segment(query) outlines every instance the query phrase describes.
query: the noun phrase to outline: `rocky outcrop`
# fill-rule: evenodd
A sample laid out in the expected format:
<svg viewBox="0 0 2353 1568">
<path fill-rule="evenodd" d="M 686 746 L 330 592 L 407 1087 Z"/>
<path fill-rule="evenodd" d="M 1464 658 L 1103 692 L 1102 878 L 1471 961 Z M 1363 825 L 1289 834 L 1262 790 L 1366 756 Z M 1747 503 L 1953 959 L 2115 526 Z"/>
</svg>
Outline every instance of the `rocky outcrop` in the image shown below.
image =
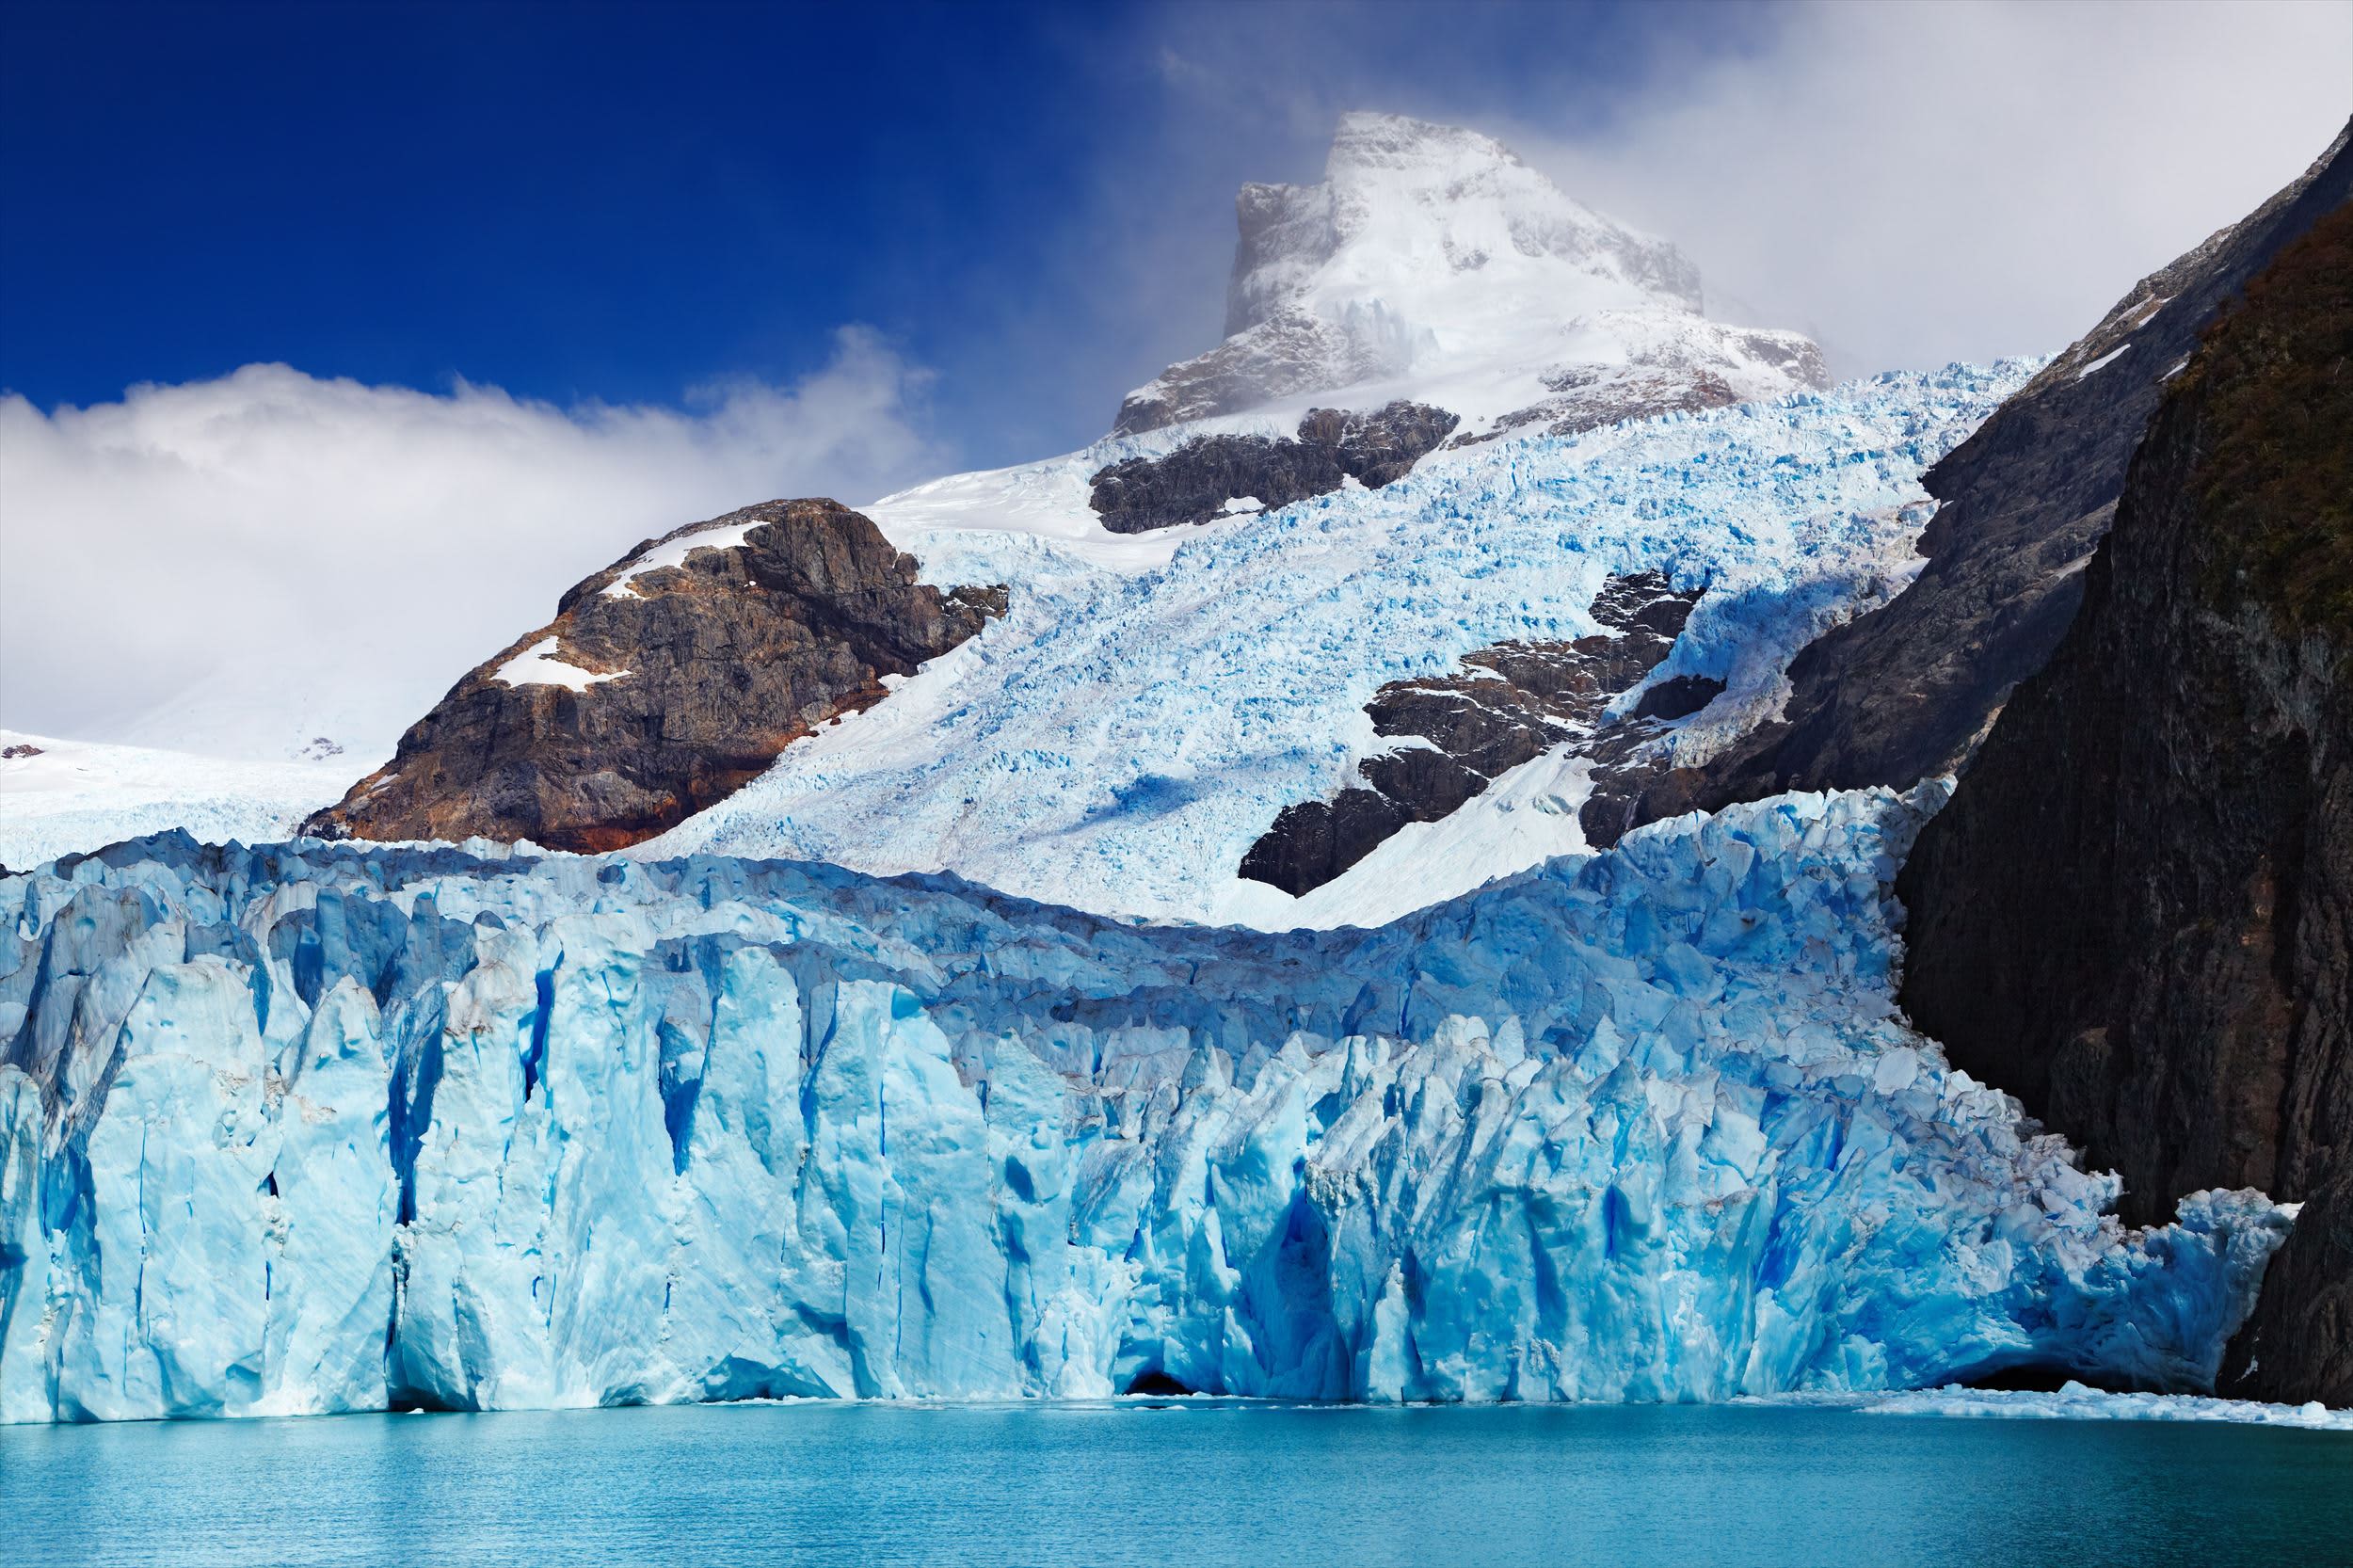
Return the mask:
<svg viewBox="0 0 2353 1568">
<path fill-rule="evenodd" d="M 2343 136 L 2312 169 L 2252 215 L 2140 282 L 2099 325 L 2034 378 L 1922 480 L 1943 504 L 1918 541 L 1929 561 L 1912 585 L 1886 605 L 1829 632 L 1801 651 L 1788 670 L 1792 692 L 1782 716 L 1696 768 L 1661 775 L 1642 791 L 1625 825 L 1787 791 L 1909 785 L 1957 766 L 1976 745 L 2017 682 L 2043 666 L 2077 612 L 2085 563 L 2108 527 L 2127 466 L 2169 378 L 2194 351 L 2201 327 L 2286 245 L 2353 193 L 2353 159 Z"/>
<path fill-rule="evenodd" d="M 1115 436 L 1132 435 L 1250 408 L 1279 398 L 1322 392 L 1378 380 L 1399 374 L 1411 363 L 1411 352 L 1391 349 L 1378 330 L 1352 330 L 1352 325 L 1293 308 L 1226 340 L 1209 352 L 1169 367 L 1154 381 L 1128 393 L 1122 402 L 1111 432 Z"/>
<path fill-rule="evenodd" d="M 2125 1179 L 2125 1218 L 2154 1216 L 2197 1189 L 2250 1186 L 2306 1206 L 2222 1376 L 2224 1393 L 2353 1405 L 2353 205 L 2338 205 L 2278 255 L 2174 380 L 2125 481 L 2113 529 L 2086 573 L 2083 610 L 2046 671 L 2020 685 L 1944 811 L 1926 827 L 1897 886 L 1910 915 L 1904 1006 L 1963 1070 L 2006 1090 Z"/>
<path fill-rule="evenodd" d="M 1573 640 L 1505 643 L 1466 655 L 1465 675 L 1387 683 L 1366 708 L 1377 735 L 1417 743 L 1369 758 L 1358 766 L 1364 784 L 1344 789 L 1333 799 L 1289 806 L 1246 854 L 1239 873 L 1299 896 L 1337 877 L 1410 823 L 1440 821 L 1483 792 L 1497 776 L 1565 743 L 1593 735 L 1611 703 L 1643 680 L 1669 653 L 1703 590 L 1677 591 L 1661 573 L 1643 572 L 1611 578 L 1591 609 L 1605 632 Z M 1712 682 L 1662 681 L 1635 705 L 1642 727 L 1695 711 L 1690 700 Z"/>
<path fill-rule="evenodd" d="M 1450 445 L 1468 446 L 1541 424 L 1545 434 L 1563 437 L 1619 422 L 1735 405 L 1754 398 L 1760 391 L 1752 376 L 1735 379 L 1713 355 L 1695 353 L 1689 343 L 1673 341 L 1636 344 L 1624 364 L 1569 364 L 1544 372 L 1539 380 L 1551 395 L 1502 416 L 1477 433 L 1458 437 Z M 1771 330 L 1723 328 L 1711 344 L 1804 388 L 1827 389 L 1832 379 L 1817 345 L 1797 334 Z"/>
<path fill-rule="evenodd" d="M 971 636 L 1006 605 L 1002 587 L 942 591 L 916 581 L 916 563 L 888 543 L 869 519 L 828 500 L 758 504 L 651 540 L 564 595 L 557 617 L 475 668 L 403 737 L 392 760 L 305 826 L 318 837 L 457 840 L 477 836 L 581 852 L 618 849 L 663 831 L 757 777 L 784 747 L 818 726 L 882 700 L 885 677 L 904 676 Z"/>
<path fill-rule="evenodd" d="M 1270 510 L 1305 498 L 1339 490 L 1350 478 L 1376 489 L 1407 473 L 1420 457 L 1437 447 L 1459 424 L 1457 416 L 1441 408 L 1398 400 L 1369 413 L 1314 408 L 1299 423 L 1296 440 L 1231 434 L 1194 438 L 1160 458 L 1135 457 L 1105 467 L 1092 477 L 1091 504 L 1112 533 L 1133 534 L 1174 525 L 1204 523 L 1239 511 Z"/>
<path fill-rule="evenodd" d="M 1602 725 L 1584 752 L 1591 761 L 1588 796 L 1579 809 L 1579 826 L 1589 845 L 1611 845 L 1626 831 L 1644 791 L 1655 782 L 1669 753 L 1666 744 L 1671 731 L 1683 720 L 1701 712 L 1725 690 L 1724 682 L 1708 677 L 1683 676 L 1653 683 L 1631 708 Z"/>
</svg>

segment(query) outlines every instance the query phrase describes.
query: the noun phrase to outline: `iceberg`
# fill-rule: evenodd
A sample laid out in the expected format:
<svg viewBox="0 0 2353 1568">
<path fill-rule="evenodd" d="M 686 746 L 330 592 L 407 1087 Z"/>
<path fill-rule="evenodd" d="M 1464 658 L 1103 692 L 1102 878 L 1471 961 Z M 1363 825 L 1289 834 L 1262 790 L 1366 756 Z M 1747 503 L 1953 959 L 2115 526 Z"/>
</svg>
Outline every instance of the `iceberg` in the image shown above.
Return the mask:
<svg viewBox="0 0 2353 1568">
<path fill-rule="evenodd" d="M 0 880 L 0 1418 L 17 1422 L 423 1408 L 472 1410 L 801 1396 L 905 1399 L 1094 1398 L 1140 1388 L 1371 1401 L 1680 1400 L 1929 1388 L 2023 1365 L 2144 1388 L 2204 1390 L 2292 1216 L 2253 1192 L 2195 1193 L 2169 1225 L 2133 1230 L 2108 1213 L 2118 1189 L 1907 1027 L 1890 998 L 1901 940 L 1889 882 L 1938 786 L 1793 796 L 1646 827 L 1604 855 L 1564 857 L 1381 928 L 1279 933 L 1146 923 L 1029 903 L 941 874 L 883 879 L 816 864 L 696 856 L 664 862 L 298 842 L 245 849 L 161 835 Z"/>
</svg>

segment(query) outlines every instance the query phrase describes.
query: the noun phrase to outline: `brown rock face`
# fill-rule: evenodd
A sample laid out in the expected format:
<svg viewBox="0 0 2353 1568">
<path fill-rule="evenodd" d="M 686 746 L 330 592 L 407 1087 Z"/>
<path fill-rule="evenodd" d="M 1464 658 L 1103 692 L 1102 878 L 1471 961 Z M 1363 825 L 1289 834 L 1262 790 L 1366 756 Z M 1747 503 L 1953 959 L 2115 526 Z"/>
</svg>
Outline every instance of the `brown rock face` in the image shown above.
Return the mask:
<svg viewBox="0 0 2353 1568">
<path fill-rule="evenodd" d="M 829 720 L 883 699 L 882 676 L 906 675 L 971 636 L 1006 604 L 1002 587 L 942 591 L 917 582 L 915 561 L 896 551 L 867 518 L 826 499 L 764 503 L 654 539 L 563 595 L 557 617 L 475 668 L 403 737 L 393 760 L 305 825 L 314 836 L 386 840 L 490 838 L 585 853 L 617 849 L 653 836 L 743 787 L 792 742 Z M 532 651 L 570 669 L 508 668 Z"/>
<path fill-rule="evenodd" d="M 1702 591 L 1677 592 L 1660 572 L 1641 572 L 1610 578 L 1590 611 L 1606 632 L 1574 640 L 1500 644 L 1465 656 L 1465 675 L 1392 682 L 1381 688 L 1367 710 L 1377 734 L 1429 742 L 1368 759 L 1359 766 L 1364 784 L 1344 789 L 1334 799 L 1289 805 L 1245 855 L 1239 874 L 1301 895 L 1339 876 L 1409 823 L 1440 821 L 1478 795 L 1501 774 L 1578 736 L 1590 738 L 1596 761 L 1606 768 L 1655 735 L 1663 722 L 1697 712 L 1722 688 L 1712 680 L 1685 678 L 1655 686 L 1627 716 L 1595 728 L 1611 702 L 1645 678 L 1670 652 Z"/>
<path fill-rule="evenodd" d="M 1945 808 L 1925 827 L 1897 886 L 1909 913 L 1904 1005 L 1960 1067 L 2005 1090 L 2125 1179 L 2124 1216 L 2137 1224 L 2169 1217 L 2179 1196 L 2203 1188 L 2252 1186 L 2306 1205 L 2223 1371 L 2221 1393 L 2353 1404 L 2353 205 L 2338 205 L 2256 279 L 2172 385 L 2131 468 L 2110 533 L 2086 573 L 2083 610 L 2045 671 L 2019 686 Z"/>
</svg>

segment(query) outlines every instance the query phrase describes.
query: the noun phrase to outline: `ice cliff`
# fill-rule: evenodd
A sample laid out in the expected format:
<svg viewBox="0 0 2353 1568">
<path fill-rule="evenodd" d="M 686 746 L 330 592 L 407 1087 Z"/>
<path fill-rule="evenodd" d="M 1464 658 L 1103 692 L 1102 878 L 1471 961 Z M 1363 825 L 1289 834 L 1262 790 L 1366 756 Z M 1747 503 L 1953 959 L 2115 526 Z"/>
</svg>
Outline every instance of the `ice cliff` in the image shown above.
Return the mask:
<svg viewBox="0 0 2353 1568">
<path fill-rule="evenodd" d="M 316 845 L 204 849 L 175 834 L 0 882 L 0 1418 L 20 1421 L 442 1406 L 486 1408 L 805 1395 L 973 1397 L 1102 1395 L 1162 1378 L 1200 1391 L 1376 1400 L 1677 1400 L 1932 1385 L 2022 1363 L 2166 1388 L 2205 1385 L 2288 1219 L 2255 1193 L 2196 1193 L 2172 1225 L 2130 1230 L 2106 1212 L 2117 1188 L 1961 1073 L 1893 1012 L 1890 878 L 1927 803 L 1878 792 L 1785 798 L 1652 826 L 1600 856 L 1562 860 L 1376 931 L 1266 933 L 1136 924 L 1025 903 L 945 877 L 884 881 L 821 866 L 701 856 L 657 864 Z"/>
</svg>

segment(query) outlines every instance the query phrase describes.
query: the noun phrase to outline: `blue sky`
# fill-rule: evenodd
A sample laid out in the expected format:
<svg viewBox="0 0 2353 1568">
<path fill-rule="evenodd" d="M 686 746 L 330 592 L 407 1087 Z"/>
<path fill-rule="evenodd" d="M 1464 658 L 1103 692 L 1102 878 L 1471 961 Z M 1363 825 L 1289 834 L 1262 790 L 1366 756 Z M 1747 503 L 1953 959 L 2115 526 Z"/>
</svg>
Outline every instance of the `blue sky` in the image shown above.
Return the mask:
<svg viewBox="0 0 2353 1568">
<path fill-rule="evenodd" d="M 111 399 L 135 381 L 212 377 L 252 360 L 283 360 L 312 374 L 439 389 L 458 376 L 558 402 L 672 400 L 717 377 L 792 378 L 822 362 L 838 324 L 867 322 L 936 377 L 929 416 L 982 461 L 1064 448 L 1101 429 L 1122 391 L 1216 336 L 1235 190 L 1244 178 L 1316 178 L 1332 115 L 1357 101 L 1445 116 L 1475 104 L 1504 120 L 1582 104 L 1561 123 L 1594 120 L 1663 40 L 1731 49 L 1770 21 L 1766 11 L 1599 6 L 1005 7 L 35 5 L 18 3 L 1 69 L 0 381 L 41 406 Z"/>
<path fill-rule="evenodd" d="M 1401 0 L 1133 5 L 247 4 L 12 1 L 0 72 L 0 384 L 45 408 L 279 360 L 312 375 L 441 391 L 461 378 L 554 402 L 681 403 L 736 377 L 786 384 L 827 362 L 838 327 L 865 323 L 914 369 L 906 415 L 955 460 L 992 464 L 1065 448 L 1100 432 L 1123 391 L 1215 339 L 1240 182 L 1314 178 L 1336 114 L 1369 106 L 1475 124 L 1508 138 L 1590 201 L 1682 242 L 1733 311 L 1820 337 L 1842 372 L 2059 346 L 2092 307 L 2285 179 L 2345 104 L 2301 104 L 2294 72 L 2325 83 L 2353 6 L 1872 6 L 1829 3 L 1418 4 Z M 1958 248 L 1977 299 L 1925 275 L 1912 292 L 1943 298 L 1945 317 L 1923 317 L 1887 271 L 1933 264 L 1930 254 L 1858 258 L 1855 278 L 1807 267 L 1827 208 L 1849 220 L 1940 179 L 1934 166 L 1905 181 L 1904 157 L 1983 136 L 1977 168 L 2006 181 L 2019 159 L 2055 160 L 2051 192 L 1953 189 L 1923 210 L 1980 237 Z M 2260 141 L 2267 154 L 2212 171 L 2167 157 L 2132 212 L 2102 212 L 2103 147 L 2069 132 L 2092 123 L 2121 135 Z M 1860 77 L 1885 78 L 1903 97 L 1808 129 Z M 1791 200 L 1753 207 L 1723 196 L 1786 185 Z M 1919 224 L 1892 211 L 1881 238 Z"/>
</svg>

